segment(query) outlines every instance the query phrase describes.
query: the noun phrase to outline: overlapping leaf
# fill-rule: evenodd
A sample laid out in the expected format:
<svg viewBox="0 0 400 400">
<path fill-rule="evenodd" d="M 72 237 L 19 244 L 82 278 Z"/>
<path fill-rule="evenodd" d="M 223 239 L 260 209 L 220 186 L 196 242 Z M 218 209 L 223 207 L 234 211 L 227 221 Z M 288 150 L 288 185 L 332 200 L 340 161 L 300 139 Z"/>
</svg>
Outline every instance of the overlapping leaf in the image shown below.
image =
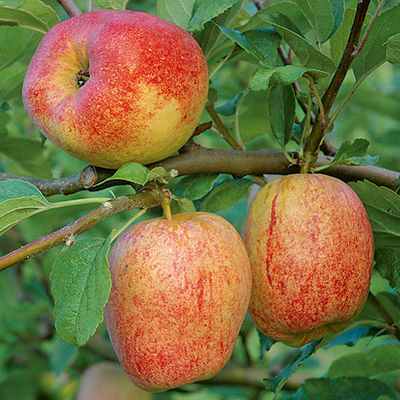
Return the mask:
<svg viewBox="0 0 400 400">
<path fill-rule="evenodd" d="M 379 380 L 362 377 L 342 377 L 333 379 L 323 378 L 309 379 L 302 384 L 296 394 L 290 398 L 296 400 L 312 400 L 316 399 L 321 400 L 344 399 L 361 400 L 374 400 L 378 399 L 397 400 L 398 398 L 395 391 L 390 387 Z"/>
<path fill-rule="evenodd" d="M 295 118 L 295 112 L 296 102 L 293 88 L 289 85 L 275 85 L 270 90 L 269 113 L 271 127 L 274 135 L 283 149 L 292 136 Z"/>
<path fill-rule="evenodd" d="M 184 29 L 188 28 L 190 20 L 192 16 L 193 10 L 195 4 L 195 0 L 157 0 L 157 15 L 165 19 L 169 20 L 173 22 Z"/>
<path fill-rule="evenodd" d="M 84 239 L 76 241 L 72 246 L 64 250 L 54 263 L 50 275 L 51 289 L 55 304 L 53 312 L 55 319 L 56 330 L 61 339 L 71 345 L 82 346 L 94 333 L 96 329 L 103 319 L 103 310 L 107 302 L 111 287 L 110 271 L 107 257 L 110 246 L 111 234 L 107 240 L 101 239 Z"/>
<path fill-rule="evenodd" d="M 328 75 L 326 72 L 305 67 L 290 65 L 277 67 L 268 69 L 259 68 L 249 83 L 249 89 L 256 90 L 262 90 L 266 89 L 271 85 L 290 85 L 306 74 L 308 74 L 315 80 L 326 77 Z"/>
<path fill-rule="evenodd" d="M 54 9 L 44 3 L 40 0 L 24 0 L 16 7 L 12 7 L 0 2 L 0 25 L 13 25 L 32 30 L 44 34 L 60 21 Z"/>
<path fill-rule="evenodd" d="M 385 187 L 381 187 L 369 182 L 365 181 L 352 183 L 350 185 L 356 192 L 363 202 L 371 222 L 374 235 L 376 268 L 384 278 L 388 279 L 392 286 L 400 291 L 400 195 Z"/>
<path fill-rule="evenodd" d="M 210 21 L 214 18 L 221 14 L 232 6 L 240 0 L 197 0 L 197 7 L 191 20 L 190 21 L 188 28 L 189 31 L 199 31 L 203 28 L 204 24 Z"/>
<path fill-rule="evenodd" d="M 362 50 L 353 63 L 354 74 L 358 80 L 381 64 L 386 60 L 386 48 L 384 45 L 390 37 L 399 33 L 400 33 L 400 4 L 393 7 L 379 15 L 373 25 L 366 42 Z"/>
<path fill-rule="evenodd" d="M 295 0 L 307 20 L 311 22 L 315 36 L 317 42 L 323 43 L 329 38 L 332 33 L 334 29 L 335 23 L 335 19 L 331 7 L 330 0 Z M 339 15 L 337 12 L 338 17 L 336 23 L 338 23 Z"/>
<path fill-rule="evenodd" d="M 250 187 L 254 182 L 248 179 L 243 179 L 239 181 L 226 181 L 215 187 L 215 188 L 202 202 L 200 206 L 200 211 L 217 212 L 228 208 L 233 206 L 243 197 L 248 193 Z"/>
<path fill-rule="evenodd" d="M 49 206 L 48 202 L 38 189 L 33 185 L 27 182 L 11 179 L 1 182 L 0 183 L 0 235 L 7 231 L 21 221 L 45 209 Z"/>
<path fill-rule="evenodd" d="M 222 26 L 218 26 L 221 30 L 228 38 L 232 40 L 245 50 L 250 55 L 254 57 L 265 66 L 272 66 L 276 64 L 277 48 L 280 44 L 281 40 L 280 36 L 273 30 L 264 28 L 255 29 L 243 32 Z"/>
</svg>

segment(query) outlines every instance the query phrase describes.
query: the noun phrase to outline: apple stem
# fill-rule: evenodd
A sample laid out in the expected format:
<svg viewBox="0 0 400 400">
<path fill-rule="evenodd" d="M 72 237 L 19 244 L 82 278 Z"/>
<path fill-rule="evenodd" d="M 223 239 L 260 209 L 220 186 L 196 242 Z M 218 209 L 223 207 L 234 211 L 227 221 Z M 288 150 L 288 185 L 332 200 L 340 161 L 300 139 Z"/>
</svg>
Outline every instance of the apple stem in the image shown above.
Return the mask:
<svg viewBox="0 0 400 400">
<path fill-rule="evenodd" d="M 170 206 L 171 202 L 170 196 L 170 192 L 166 190 L 162 190 L 161 203 L 161 204 L 165 218 L 169 221 L 171 221 L 173 220 Z"/>
</svg>

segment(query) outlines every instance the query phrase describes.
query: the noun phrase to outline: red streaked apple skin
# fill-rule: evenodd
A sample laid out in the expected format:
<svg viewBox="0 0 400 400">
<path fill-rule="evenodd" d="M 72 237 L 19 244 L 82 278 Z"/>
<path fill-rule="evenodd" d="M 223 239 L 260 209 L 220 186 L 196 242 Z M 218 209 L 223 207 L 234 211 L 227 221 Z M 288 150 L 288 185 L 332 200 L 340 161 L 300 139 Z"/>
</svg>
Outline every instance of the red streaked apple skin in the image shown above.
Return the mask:
<svg viewBox="0 0 400 400">
<path fill-rule="evenodd" d="M 258 192 L 249 209 L 246 224 L 245 242 L 252 267 L 253 286 L 249 312 L 256 325 L 268 336 L 292 346 L 300 346 L 320 338 L 329 333 L 338 332 L 348 325 L 360 312 L 366 300 L 369 290 L 374 248 L 372 231 L 367 214 L 360 200 L 350 187 L 336 178 L 317 174 L 298 174 L 283 177 L 267 184 Z"/>
<path fill-rule="evenodd" d="M 187 32 L 170 22 L 149 14 L 126 10 L 101 10 L 81 14 L 57 24 L 45 36 L 31 61 L 23 84 L 23 101 L 28 114 L 39 130 L 58 146 L 75 157 L 92 164 L 108 168 L 119 168 L 123 163 L 133 161 L 145 164 L 164 159 L 179 149 L 191 136 L 202 114 L 208 91 L 208 76 L 205 58 L 198 44 Z M 91 77 L 81 88 L 77 82 L 77 73 L 88 70 Z"/>
<path fill-rule="evenodd" d="M 251 289 L 251 270 L 244 244 L 236 230 L 223 218 L 209 213 L 181 213 L 173 216 L 172 222 L 161 218 L 138 223 L 121 235 L 112 248 L 109 258 L 111 270 L 112 286 L 110 297 L 105 312 L 106 325 L 114 348 L 121 364 L 134 383 L 145 390 L 157 392 L 166 390 L 192 382 L 209 378 L 221 370 L 230 357 L 247 310 Z"/>
</svg>

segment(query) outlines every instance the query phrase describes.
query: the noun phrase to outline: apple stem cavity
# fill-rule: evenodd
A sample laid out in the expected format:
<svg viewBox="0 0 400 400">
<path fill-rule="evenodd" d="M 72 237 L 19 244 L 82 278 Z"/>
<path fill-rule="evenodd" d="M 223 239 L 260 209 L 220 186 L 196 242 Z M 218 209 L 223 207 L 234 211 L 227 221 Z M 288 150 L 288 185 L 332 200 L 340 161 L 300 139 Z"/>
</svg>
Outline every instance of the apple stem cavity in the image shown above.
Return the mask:
<svg viewBox="0 0 400 400">
<path fill-rule="evenodd" d="M 77 83 L 79 87 L 81 87 L 89 80 L 90 76 L 89 71 L 80 70 L 77 74 L 76 77 Z"/>
</svg>

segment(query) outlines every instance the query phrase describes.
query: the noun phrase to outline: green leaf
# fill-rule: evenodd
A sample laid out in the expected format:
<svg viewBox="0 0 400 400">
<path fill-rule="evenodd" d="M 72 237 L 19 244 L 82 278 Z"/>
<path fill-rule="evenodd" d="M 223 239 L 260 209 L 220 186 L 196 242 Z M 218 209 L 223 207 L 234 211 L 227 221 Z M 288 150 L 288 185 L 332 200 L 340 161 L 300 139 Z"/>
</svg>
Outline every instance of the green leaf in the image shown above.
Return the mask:
<svg viewBox="0 0 400 400">
<path fill-rule="evenodd" d="M 387 311 L 394 321 L 395 325 L 400 325 L 400 296 L 389 292 L 380 292 L 375 296 Z M 397 269 L 399 269 L 400 265 L 399 263 Z"/>
<path fill-rule="evenodd" d="M 371 377 L 396 370 L 400 370 L 400 345 L 383 345 L 368 351 L 355 353 L 344 356 L 334 361 L 329 368 L 327 375 L 330 378 L 335 378 L 344 376 L 353 377 Z"/>
<path fill-rule="evenodd" d="M 122 180 L 130 182 L 141 185 L 145 185 L 148 181 L 149 169 L 141 164 L 134 162 L 129 162 L 124 164 L 110 177 L 101 182 L 102 183 L 113 180 Z"/>
<path fill-rule="evenodd" d="M 365 378 L 356 377 L 352 378 L 343 377 L 334 379 L 324 378 L 314 378 L 306 380 L 292 398 L 295 400 L 312 400 L 316 399 L 321 400 L 345 399 L 358 400 L 365 400 L 390 399 L 397 400 L 397 396 L 393 389 L 378 380 Z"/>
<path fill-rule="evenodd" d="M 342 23 L 344 19 L 345 7 L 345 0 L 329 0 L 333 16 L 334 16 L 334 24 L 333 29 L 331 33 L 331 35 L 335 33 L 338 29 Z"/>
<path fill-rule="evenodd" d="M 315 341 L 304 346 L 298 351 L 289 363 L 289 364 L 284 367 L 279 374 L 272 378 L 267 379 L 263 379 L 266 389 L 277 393 L 281 390 L 285 383 L 288 378 L 293 375 L 296 370 L 301 364 L 301 363 L 313 354 L 317 347 L 320 341 Z"/>
<path fill-rule="evenodd" d="M 124 7 L 124 0 L 95 0 L 95 2 L 99 7 L 101 9 L 123 9 Z"/>
<path fill-rule="evenodd" d="M 250 186 L 254 184 L 254 182 L 247 179 L 243 179 L 238 181 L 226 181 L 217 186 L 202 202 L 200 206 L 200 211 L 217 212 L 231 207 L 235 205 L 242 197 L 246 196 L 249 190 Z"/>
<path fill-rule="evenodd" d="M 157 0 L 157 15 L 160 17 L 171 21 L 184 29 L 188 28 L 190 20 L 192 16 L 193 9 L 195 4 L 195 0 Z"/>
<path fill-rule="evenodd" d="M 362 201 L 365 207 L 371 222 L 375 244 L 375 258 L 376 264 L 375 268 L 382 276 L 388 280 L 392 287 L 400 291 L 400 195 L 389 189 L 384 187 L 380 187 L 370 182 L 365 181 L 363 182 L 355 182 L 350 184 Z"/>
<path fill-rule="evenodd" d="M 48 208 L 49 204 L 37 188 L 29 183 L 18 180 L 11 179 L 6 181 L 0 182 L 0 235 L 1 235 L 24 219 L 25 219 L 43 210 Z"/>
<path fill-rule="evenodd" d="M 306 19 L 311 22 L 316 38 L 317 42 L 324 43 L 330 36 L 334 28 L 334 17 L 331 9 L 331 5 L 329 0 L 296 0 L 297 3 L 305 16 Z"/>
<path fill-rule="evenodd" d="M 400 345 L 390 345 L 384 344 L 371 349 L 370 347 L 359 348 L 363 352 L 348 354 L 335 360 L 330 367 L 327 376 L 333 378 L 344 376 L 350 377 L 354 376 L 376 379 L 390 386 L 395 390 L 400 372 Z"/>
<path fill-rule="evenodd" d="M 272 29 L 261 28 L 247 31 L 242 33 L 241 31 L 228 28 L 223 26 L 219 26 L 224 35 L 235 42 L 247 52 L 261 62 L 264 66 L 272 66 L 276 64 L 277 47 L 279 47 L 281 40 L 280 36 Z"/>
<path fill-rule="evenodd" d="M 329 334 L 323 338 L 321 343 L 324 349 L 331 347 L 342 345 L 351 346 L 355 346 L 360 338 L 364 337 L 369 335 L 371 330 L 371 326 L 359 325 L 361 326 L 356 326 L 347 330 L 342 333 L 334 334 L 333 333 L 334 337 L 332 339 Z M 326 340 L 328 344 L 323 344 Z"/>
<path fill-rule="evenodd" d="M 354 73 L 357 80 L 374 69 L 386 60 L 386 49 L 384 45 L 390 37 L 399 33 L 400 33 L 400 5 L 397 5 L 378 16 L 373 25 L 366 42 L 363 48 L 352 64 Z"/>
<path fill-rule="evenodd" d="M 382 248 L 376 249 L 375 254 L 375 258 L 376 264 L 375 269 L 378 270 L 381 276 L 389 281 L 390 285 L 394 288 L 400 293 L 400 248 L 396 247 L 391 248 Z M 400 242 L 396 245 L 400 247 Z M 397 239 L 398 243 L 399 239 Z"/>
<path fill-rule="evenodd" d="M 165 178 L 168 176 L 168 172 L 165 168 L 161 167 L 155 167 L 148 172 L 147 180 L 150 181 L 156 180 L 156 181 L 166 182 Z"/>
<path fill-rule="evenodd" d="M 12 64 L 6 68 L 0 71 L 0 101 L 13 101 L 21 99 L 22 86 L 24 77 L 26 73 L 27 67 L 26 65 L 18 61 Z"/>
<path fill-rule="evenodd" d="M 5 3 L 0 3 L 0 25 L 19 26 L 37 32 L 44 34 L 60 21 L 54 9 L 39 0 L 23 0 L 18 7 L 10 7 L 3 4 Z"/>
<path fill-rule="evenodd" d="M 9 158 L 16 162 L 22 169 L 24 169 L 27 176 L 39 177 L 48 179 L 52 177 L 51 170 L 51 160 L 45 155 L 42 143 L 36 140 L 21 138 L 8 137 L 0 141 L 0 154 Z"/>
<path fill-rule="evenodd" d="M 186 198 L 192 200 L 196 200 L 201 198 L 208 194 L 213 188 L 215 183 L 218 178 L 218 174 L 198 174 L 196 175 L 189 175 L 177 180 L 172 180 L 167 186 L 173 193 L 175 195 L 180 198 Z"/>
<path fill-rule="evenodd" d="M 241 99 L 243 95 L 247 93 L 246 89 L 239 93 L 234 96 L 230 101 L 220 106 L 216 107 L 215 106 L 215 111 L 220 114 L 226 116 L 231 116 L 235 114 L 239 100 Z"/>
<path fill-rule="evenodd" d="M 380 156 L 371 156 L 367 154 L 367 150 L 369 146 L 369 140 L 359 138 L 354 140 L 354 142 L 346 141 L 342 143 L 334 159 L 330 163 L 314 168 L 313 167 L 313 171 L 320 171 L 329 167 L 336 164 L 361 165 L 372 165 L 376 164 L 379 160 Z"/>
<path fill-rule="evenodd" d="M 43 204 L 49 204 L 46 199 L 37 187 L 28 182 L 16 179 L 9 179 L 5 181 L 0 181 L 0 203 L 10 199 L 17 199 L 23 197 L 27 197 L 34 196 L 38 198 Z"/>
<path fill-rule="evenodd" d="M 350 183 L 350 184 L 362 201 L 370 219 L 374 235 L 375 245 L 376 250 L 396 248 L 400 250 L 400 195 L 385 187 L 380 187 L 368 181 L 359 182 Z"/>
<path fill-rule="evenodd" d="M 197 4 L 197 8 L 193 16 L 190 21 L 188 29 L 190 32 L 202 30 L 204 24 L 210 21 L 214 18 L 221 14 L 238 2 L 240 0 L 199 0 L 195 3 Z"/>
<path fill-rule="evenodd" d="M 195 212 L 196 210 L 194 205 L 192 201 L 186 198 L 174 198 L 174 199 L 171 204 L 171 208 L 172 214 L 182 213 L 187 212 Z"/>
<path fill-rule="evenodd" d="M 42 37 L 43 36 L 38 33 L 26 30 L 21 30 L 19 27 L 5 26 L 0 27 L 0 70 L 5 69 L 16 61 L 23 57 L 27 58 L 32 56 Z"/>
<path fill-rule="evenodd" d="M 210 62 L 210 60 L 213 56 L 214 52 L 218 52 L 218 46 L 220 43 L 223 34 L 222 33 L 218 26 L 219 25 L 230 27 L 234 22 L 235 17 L 238 15 L 245 0 L 239 0 L 232 6 L 212 20 L 206 23 L 203 30 L 194 34 L 195 39 L 198 41 L 205 55 L 208 62 Z"/>
<path fill-rule="evenodd" d="M 400 33 L 390 37 L 385 44 L 386 46 L 386 60 L 391 63 L 394 64 L 400 64 Z"/>
<path fill-rule="evenodd" d="M 8 130 L 6 126 L 9 122 L 11 119 L 10 115 L 5 112 L 1 112 L 0 110 L 0 140 L 4 139 L 8 134 Z"/>
<path fill-rule="evenodd" d="M 110 248 L 111 234 L 106 240 L 100 239 L 84 239 L 77 241 L 70 247 L 64 250 L 54 263 L 50 274 L 51 290 L 55 304 L 53 312 L 57 332 L 60 338 L 70 345 L 81 346 L 93 335 L 97 327 L 103 320 L 103 310 L 107 302 L 111 287 L 110 271 L 107 256 Z"/>
<path fill-rule="evenodd" d="M 274 22 L 270 19 L 263 17 L 268 24 L 272 25 L 288 44 L 293 51 L 297 56 L 300 62 L 303 66 L 331 73 L 335 71 L 335 65 L 331 59 L 327 56 L 315 48 L 306 40 L 297 33 L 289 29 Z"/>
<path fill-rule="evenodd" d="M 336 154 L 334 160 L 332 164 L 340 163 L 362 165 L 368 165 L 375 164 L 379 160 L 379 156 L 372 157 L 367 155 L 367 150 L 369 146 L 369 141 L 365 139 L 358 138 L 352 143 L 348 141 L 343 142 Z"/>
<path fill-rule="evenodd" d="M 262 332 L 257 328 L 257 333 L 259 338 L 260 348 L 259 359 L 261 360 L 263 357 L 265 352 L 269 351 L 269 350 L 275 342 L 277 341 L 269 337 Z"/>
<path fill-rule="evenodd" d="M 255 74 L 251 79 L 249 83 L 249 89 L 254 90 L 263 90 L 267 89 L 271 85 L 289 85 L 295 82 L 305 74 L 309 74 L 315 80 L 326 77 L 328 75 L 326 72 L 299 66 L 289 65 L 267 69 L 258 69 Z"/>
<path fill-rule="evenodd" d="M 77 356 L 78 352 L 77 348 L 66 343 L 60 339 L 58 335 L 55 335 L 52 344 L 53 345 L 52 350 L 50 354 L 50 363 L 53 370 L 58 377 L 65 371 L 75 358 Z"/>
<path fill-rule="evenodd" d="M 241 28 L 242 31 L 261 27 L 265 27 L 265 21 L 274 18 L 276 22 L 293 30 L 301 35 L 304 35 L 312 29 L 309 21 L 305 17 L 302 11 L 296 3 L 287 1 L 280 1 L 259 11 L 251 17 L 249 21 Z"/>
<path fill-rule="evenodd" d="M 293 86 L 283 85 L 272 86 L 270 90 L 269 111 L 270 122 L 273 134 L 283 149 L 290 139 L 293 132 L 295 117 L 295 111 L 296 103 L 294 91 L 292 87 Z"/>
<path fill-rule="evenodd" d="M 330 57 L 334 60 L 335 64 L 338 64 L 342 56 L 346 46 L 349 36 L 353 22 L 355 16 L 356 10 L 352 8 L 347 8 L 345 12 L 342 24 L 331 38 L 330 41 Z M 336 3 L 336 0 L 332 1 Z"/>
</svg>

